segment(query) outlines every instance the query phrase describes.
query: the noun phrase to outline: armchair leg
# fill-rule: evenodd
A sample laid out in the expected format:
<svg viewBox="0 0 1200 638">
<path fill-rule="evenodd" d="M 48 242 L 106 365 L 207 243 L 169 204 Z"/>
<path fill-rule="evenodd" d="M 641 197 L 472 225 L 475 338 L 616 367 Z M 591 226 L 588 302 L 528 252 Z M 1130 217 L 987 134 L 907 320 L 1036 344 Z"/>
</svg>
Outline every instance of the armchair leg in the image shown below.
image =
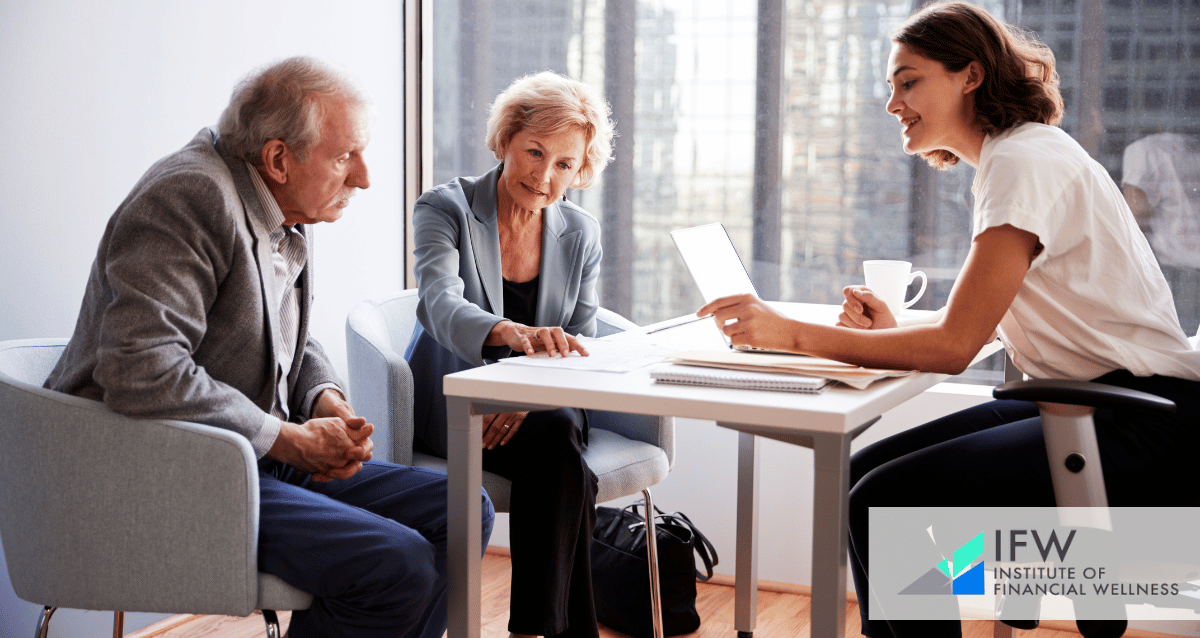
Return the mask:
<svg viewBox="0 0 1200 638">
<path fill-rule="evenodd" d="M 645 502 L 647 541 L 647 549 L 649 569 L 653 638 L 664 638 L 662 620 L 659 571 L 658 567 L 655 516 L 650 490 L 648 488 L 643 490 Z"/>
<path fill-rule="evenodd" d="M 263 617 L 267 627 L 267 634 L 268 638 L 281 638 L 279 623 L 276 611 L 264 609 L 262 612 Z"/>
<path fill-rule="evenodd" d="M 113 634 L 114 638 L 123 638 L 124 634 L 124 611 L 114 611 L 114 617 Z"/>
<path fill-rule="evenodd" d="M 39 617 L 38 622 L 35 628 L 35 638 L 47 638 L 50 619 L 57 609 L 56 607 L 45 606 L 42 613 Z"/>
</svg>

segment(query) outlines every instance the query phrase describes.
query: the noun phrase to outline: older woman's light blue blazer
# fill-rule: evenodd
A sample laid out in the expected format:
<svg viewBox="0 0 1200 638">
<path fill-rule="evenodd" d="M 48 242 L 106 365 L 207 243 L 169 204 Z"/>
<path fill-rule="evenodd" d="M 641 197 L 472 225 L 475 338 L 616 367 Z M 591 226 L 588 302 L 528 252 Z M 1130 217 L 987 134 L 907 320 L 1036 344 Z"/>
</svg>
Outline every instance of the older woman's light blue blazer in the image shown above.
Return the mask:
<svg viewBox="0 0 1200 638">
<path fill-rule="evenodd" d="M 484 341 L 494 325 L 504 319 L 502 272 L 498 231 L 496 190 L 503 163 L 481 176 L 459 178 L 425 192 L 415 204 L 413 219 L 416 263 L 414 268 L 418 287 L 417 328 L 405 354 L 414 375 L 414 426 L 417 436 L 436 453 L 446 453 L 446 406 L 442 388 L 442 377 L 509 355 L 507 347 L 484 347 Z M 602 254 L 599 224 L 595 218 L 565 198 L 542 210 L 542 248 L 536 321 L 538 326 L 560 326 L 569 334 L 595 336 L 598 300 L 595 288 Z"/>
</svg>

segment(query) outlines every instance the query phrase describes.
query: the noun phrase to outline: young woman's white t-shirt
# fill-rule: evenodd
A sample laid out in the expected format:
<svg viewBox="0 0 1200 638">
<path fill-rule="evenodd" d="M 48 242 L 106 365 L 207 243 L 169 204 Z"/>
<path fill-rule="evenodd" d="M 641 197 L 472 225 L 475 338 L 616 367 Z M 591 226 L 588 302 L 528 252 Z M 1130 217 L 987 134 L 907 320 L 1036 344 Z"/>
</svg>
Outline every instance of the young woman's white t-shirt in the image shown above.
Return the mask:
<svg viewBox="0 0 1200 638">
<path fill-rule="evenodd" d="M 1200 351 L 1193 350 L 1178 322 L 1170 291 L 1147 242 L 1115 183 L 1101 165 L 1060 128 L 1027 122 L 985 140 L 974 185 L 973 235 L 1007 224 L 1038 236 L 1039 248 L 1019 292 L 998 327 L 1001 338 L 1018 369 L 1035 378 L 1092 379 L 1123 368 L 1138 376 L 1163 375 L 1200 381 Z"/>
</svg>

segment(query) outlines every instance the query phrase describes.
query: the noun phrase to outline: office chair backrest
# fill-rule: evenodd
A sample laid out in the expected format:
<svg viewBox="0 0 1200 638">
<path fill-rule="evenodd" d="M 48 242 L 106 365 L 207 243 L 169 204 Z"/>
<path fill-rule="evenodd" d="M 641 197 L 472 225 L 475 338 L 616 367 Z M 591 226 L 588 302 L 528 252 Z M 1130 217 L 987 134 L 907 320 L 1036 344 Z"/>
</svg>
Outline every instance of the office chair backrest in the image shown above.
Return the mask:
<svg viewBox="0 0 1200 638">
<path fill-rule="evenodd" d="M 398 295 L 379 304 L 379 314 L 383 318 L 393 349 L 402 354 L 407 347 L 417 326 L 416 310 L 419 300 L 415 289 L 404 291 Z"/>
</svg>

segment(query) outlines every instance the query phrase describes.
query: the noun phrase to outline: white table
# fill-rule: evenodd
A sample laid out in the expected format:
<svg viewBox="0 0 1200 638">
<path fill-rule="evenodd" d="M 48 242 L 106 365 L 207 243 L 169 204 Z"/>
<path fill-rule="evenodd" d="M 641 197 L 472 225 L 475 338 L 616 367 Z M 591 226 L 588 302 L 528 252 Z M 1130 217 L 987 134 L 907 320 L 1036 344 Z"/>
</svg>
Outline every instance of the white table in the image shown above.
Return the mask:
<svg viewBox="0 0 1200 638">
<path fill-rule="evenodd" d="M 811 636 L 844 636 L 848 518 L 849 456 L 851 441 L 884 413 L 945 379 L 946 375 L 921 373 L 880 381 L 861 391 L 837 385 L 815 395 L 657 384 L 649 376 L 650 367 L 622 373 L 541 368 L 507 364 L 480 367 L 444 377 L 444 390 L 448 403 L 449 539 L 449 638 L 479 638 L 481 629 L 481 499 L 481 447 L 482 415 L 510 411 L 572 407 L 711 420 L 739 432 L 735 625 L 741 638 L 747 638 L 755 630 L 757 598 L 757 500 L 756 437 L 765 437 L 814 449 L 814 524 L 813 537 Z M 725 347 L 712 320 L 705 320 L 660 331 L 647 337 L 678 343 L 681 350 Z M 788 314 L 814 322 L 834 323 L 840 307 L 805 304 L 778 304 Z"/>
</svg>

